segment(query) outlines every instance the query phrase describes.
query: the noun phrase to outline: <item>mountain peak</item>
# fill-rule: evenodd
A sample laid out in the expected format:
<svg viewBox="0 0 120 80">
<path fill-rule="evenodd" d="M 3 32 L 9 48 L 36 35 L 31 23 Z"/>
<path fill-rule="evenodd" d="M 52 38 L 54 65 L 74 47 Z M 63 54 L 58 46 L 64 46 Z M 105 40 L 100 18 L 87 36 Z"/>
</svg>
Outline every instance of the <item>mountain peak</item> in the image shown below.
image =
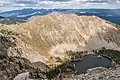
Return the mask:
<svg viewBox="0 0 120 80">
<path fill-rule="evenodd" d="M 33 18 L 29 21 L 25 23 L 17 25 L 6 26 L 8 27 L 8 30 L 11 30 L 15 32 L 15 33 L 19 33 L 19 36 L 17 36 L 17 47 L 19 47 L 22 51 L 23 52 L 21 55 L 26 58 L 33 62 L 40 61 L 41 61 L 45 63 L 52 57 L 59 57 L 63 60 L 66 54 L 64 53 L 67 51 L 73 50 L 71 51 L 80 51 L 98 49 L 104 47 L 110 49 L 120 50 L 120 41 L 118 29 L 114 26 L 108 23 L 107 21 L 95 16 L 79 16 L 72 14 L 54 13 L 55 14 L 50 14 L 43 16 L 38 16 Z"/>
</svg>

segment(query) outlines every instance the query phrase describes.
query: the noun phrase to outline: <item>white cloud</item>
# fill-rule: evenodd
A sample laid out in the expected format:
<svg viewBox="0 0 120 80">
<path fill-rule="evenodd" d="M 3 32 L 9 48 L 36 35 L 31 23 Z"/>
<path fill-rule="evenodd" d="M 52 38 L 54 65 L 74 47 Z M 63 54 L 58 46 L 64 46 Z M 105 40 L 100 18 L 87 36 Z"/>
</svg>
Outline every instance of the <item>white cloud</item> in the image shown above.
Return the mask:
<svg viewBox="0 0 120 80">
<path fill-rule="evenodd" d="M 27 7 L 31 7 L 46 8 L 109 8 L 111 7 L 116 8 L 120 8 L 120 1 L 118 0 L 0 0 L 0 8 L 3 7 L 7 7 L 5 8 L 10 7 L 20 7 L 24 8 Z M 115 6 L 116 5 L 118 6 Z"/>
</svg>

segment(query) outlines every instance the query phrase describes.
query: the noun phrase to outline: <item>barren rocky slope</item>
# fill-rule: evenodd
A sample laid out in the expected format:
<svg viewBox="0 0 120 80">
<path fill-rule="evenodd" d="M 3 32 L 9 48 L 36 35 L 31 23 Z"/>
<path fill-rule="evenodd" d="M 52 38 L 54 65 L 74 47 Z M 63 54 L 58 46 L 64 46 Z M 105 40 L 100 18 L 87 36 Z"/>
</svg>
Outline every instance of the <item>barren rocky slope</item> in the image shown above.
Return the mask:
<svg viewBox="0 0 120 80">
<path fill-rule="evenodd" d="M 90 69 L 86 72 L 88 73 L 78 75 L 67 79 L 66 78 L 62 80 L 73 80 L 77 79 L 82 80 L 120 80 L 120 67 L 118 67 L 115 69 L 108 69 L 100 67 L 96 68 Z"/>
<path fill-rule="evenodd" d="M 70 50 L 75 51 L 80 51 L 97 49 L 103 47 L 110 49 L 120 50 L 120 40 L 119 31 L 116 27 L 112 25 L 107 23 L 107 21 L 95 16 L 78 16 L 74 14 L 65 14 L 59 13 L 55 14 L 49 14 L 44 16 L 40 16 L 34 17 L 29 21 L 25 23 L 21 24 L 11 25 L 0 25 L 0 30 L 4 32 L 4 31 L 8 32 L 3 34 L 9 34 L 10 31 L 13 35 L 16 41 L 16 46 L 14 47 L 9 47 L 7 50 L 7 54 L 8 52 L 9 56 L 19 56 L 24 57 L 28 59 L 32 62 L 35 62 L 40 61 L 44 63 L 46 63 L 49 61 L 53 62 L 55 57 L 59 57 L 63 60 L 66 55 L 65 56 L 65 52 Z"/>
</svg>

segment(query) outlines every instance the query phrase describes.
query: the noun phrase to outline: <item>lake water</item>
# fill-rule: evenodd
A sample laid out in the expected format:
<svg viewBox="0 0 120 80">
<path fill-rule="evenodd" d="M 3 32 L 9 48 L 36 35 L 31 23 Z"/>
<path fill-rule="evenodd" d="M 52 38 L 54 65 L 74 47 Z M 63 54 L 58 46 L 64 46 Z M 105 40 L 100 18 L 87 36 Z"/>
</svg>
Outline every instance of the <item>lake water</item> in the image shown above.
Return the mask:
<svg viewBox="0 0 120 80">
<path fill-rule="evenodd" d="M 108 68 L 112 66 L 112 61 L 108 59 L 103 57 L 99 57 L 94 55 L 87 55 L 89 56 L 84 56 L 82 60 L 80 61 L 76 61 L 71 63 L 73 64 L 75 69 L 77 72 L 78 73 L 82 73 L 87 71 L 87 69 L 89 69 L 97 67 L 103 67 Z"/>
</svg>

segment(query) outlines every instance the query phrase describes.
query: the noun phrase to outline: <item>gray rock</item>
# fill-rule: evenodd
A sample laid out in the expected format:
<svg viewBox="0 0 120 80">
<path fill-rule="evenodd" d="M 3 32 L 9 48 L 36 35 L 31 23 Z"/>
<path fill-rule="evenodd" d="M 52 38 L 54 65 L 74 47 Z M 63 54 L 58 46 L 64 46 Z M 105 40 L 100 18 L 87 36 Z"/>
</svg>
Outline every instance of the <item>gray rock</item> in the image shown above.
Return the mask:
<svg viewBox="0 0 120 80">
<path fill-rule="evenodd" d="M 29 77 L 29 72 L 25 72 L 27 73 L 22 73 L 17 75 L 14 79 L 15 80 L 30 80 Z"/>
<path fill-rule="evenodd" d="M 70 78 L 64 79 L 65 80 L 75 80 L 73 79 L 80 80 L 120 80 L 120 67 L 118 67 L 115 69 L 108 69 L 100 67 L 98 68 L 94 68 L 87 71 L 87 73 L 74 76 Z"/>
</svg>

